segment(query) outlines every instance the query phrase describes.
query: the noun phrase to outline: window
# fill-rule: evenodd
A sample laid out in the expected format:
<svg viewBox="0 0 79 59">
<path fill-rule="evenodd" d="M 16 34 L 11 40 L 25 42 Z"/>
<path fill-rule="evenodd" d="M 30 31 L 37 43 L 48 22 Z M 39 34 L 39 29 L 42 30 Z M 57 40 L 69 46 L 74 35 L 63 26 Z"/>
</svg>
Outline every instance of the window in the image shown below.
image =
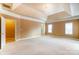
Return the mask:
<svg viewBox="0 0 79 59">
<path fill-rule="evenodd" d="M 52 33 L 52 24 L 48 24 L 48 33 Z"/>
<path fill-rule="evenodd" d="M 66 23 L 65 26 L 65 34 L 69 34 L 69 35 L 73 34 L 73 24 L 71 23 Z"/>
</svg>

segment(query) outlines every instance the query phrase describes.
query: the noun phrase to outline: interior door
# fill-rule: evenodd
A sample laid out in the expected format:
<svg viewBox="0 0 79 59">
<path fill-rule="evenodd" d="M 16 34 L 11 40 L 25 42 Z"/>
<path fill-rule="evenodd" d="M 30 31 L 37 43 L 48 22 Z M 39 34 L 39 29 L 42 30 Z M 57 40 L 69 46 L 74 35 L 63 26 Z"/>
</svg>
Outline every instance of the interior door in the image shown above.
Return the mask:
<svg viewBox="0 0 79 59">
<path fill-rule="evenodd" d="M 10 18 L 6 19 L 5 23 L 6 21 L 6 43 L 13 42 L 15 41 L 15 20 L 13 19 L 8 19 Z"/>
</svg>

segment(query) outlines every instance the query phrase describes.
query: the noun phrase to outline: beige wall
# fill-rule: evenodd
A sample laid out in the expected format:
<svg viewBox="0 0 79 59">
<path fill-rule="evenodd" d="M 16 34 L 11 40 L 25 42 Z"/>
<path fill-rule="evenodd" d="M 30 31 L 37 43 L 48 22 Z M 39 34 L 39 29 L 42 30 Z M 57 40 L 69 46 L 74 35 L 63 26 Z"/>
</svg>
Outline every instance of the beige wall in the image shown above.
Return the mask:
<svg viewBox="0 0 79 59">
<path fill-rule="evenodd" d="M 71 37 L 73 36 L 75 38 L 79 38 L 79 20 L 75 20 L 71 21 L 63 21 L 51 23 L 53 24 L 53 32 L 49 34 L 55 35 L 62 36 L 67 36 L 69 35 L 65 35 L 65 23 L 68 22 L 73 22 L 73 35 L 68 36 Z M 46 25 L 46 31 L 45 33 L 48 34 L 50 33 L 47 32 L 48 31 L 47 28 L 47 23 Z"/>
<path fill-rule="evenodd" d="M 46 24 L 46 33 L 45 31 L 46 34 L 59 35 L 59 36 L 64 35 L 64 22 L 54 22 L 53 24 L 52 22 L 53 28 L 52 33 L 48 33 L 48 26 L 47 25 L 49 24 Z"/>
<path fill-rule="evenodd" d="M 64 22 L 57 22 L 52 24 L 55 24 L 53 25 L 54 29 L 53 27 L 53 33 L 51 34 L 56 35 L 64 35 L 65 30 L 64 32 L 65 28 L 64 27 Z"/>
<path fill-rule="evenodd" d="M 73 37 L 79 38 L 79 20 L 74 20 L 73 23 L 74 23 L 74 27 L 73 32 L 74 32 Z"/>
<path fill-rule="evenodd" d="M 18 39 L 29 38 L 35 36 L 41 35 L 41 23 L 27 20 L 16 20 L 16 38 Z"/>
</svg>

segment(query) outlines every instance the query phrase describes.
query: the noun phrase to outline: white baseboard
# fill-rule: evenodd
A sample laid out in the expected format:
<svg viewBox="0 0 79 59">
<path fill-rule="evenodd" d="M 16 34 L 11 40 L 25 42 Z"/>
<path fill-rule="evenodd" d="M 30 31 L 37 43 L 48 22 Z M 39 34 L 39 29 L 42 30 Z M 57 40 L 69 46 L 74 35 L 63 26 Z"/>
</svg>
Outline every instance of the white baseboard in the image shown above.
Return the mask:
<svg viewBox="0 0 79 59">
<path fill-rule="evenodd" d="M 16 41 L 24 40 L 28 39 L 37 38 L 35 37 L 40 37 L 42 35 L 36 35 L 38 36 L 33 36 L 20 39 L 16 39 Z"/>
</svg>

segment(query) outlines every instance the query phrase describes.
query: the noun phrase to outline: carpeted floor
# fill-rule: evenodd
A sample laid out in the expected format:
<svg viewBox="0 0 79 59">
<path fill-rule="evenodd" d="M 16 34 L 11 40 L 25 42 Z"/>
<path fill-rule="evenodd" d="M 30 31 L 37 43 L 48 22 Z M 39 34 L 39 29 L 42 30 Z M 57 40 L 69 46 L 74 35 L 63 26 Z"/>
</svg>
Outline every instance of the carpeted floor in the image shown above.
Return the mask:
<svg viewBox="0 0 79 59">
<path fill-rule="evenodd" d="M 71 55 L 74 54 L 72 55 L 79 54 L 79 41 L 74 40 L 76 39 L 70 38 L 66 38 L 62 37 L 64 38 L 58 37 L 44 36 L 35 38 L 32 39 L 22 40 L 12 43 L 7 44 L 6 47 L 3 47 L 5 48 L 0 51 L 0 54 L 7 55 Z"/>
</svg>

